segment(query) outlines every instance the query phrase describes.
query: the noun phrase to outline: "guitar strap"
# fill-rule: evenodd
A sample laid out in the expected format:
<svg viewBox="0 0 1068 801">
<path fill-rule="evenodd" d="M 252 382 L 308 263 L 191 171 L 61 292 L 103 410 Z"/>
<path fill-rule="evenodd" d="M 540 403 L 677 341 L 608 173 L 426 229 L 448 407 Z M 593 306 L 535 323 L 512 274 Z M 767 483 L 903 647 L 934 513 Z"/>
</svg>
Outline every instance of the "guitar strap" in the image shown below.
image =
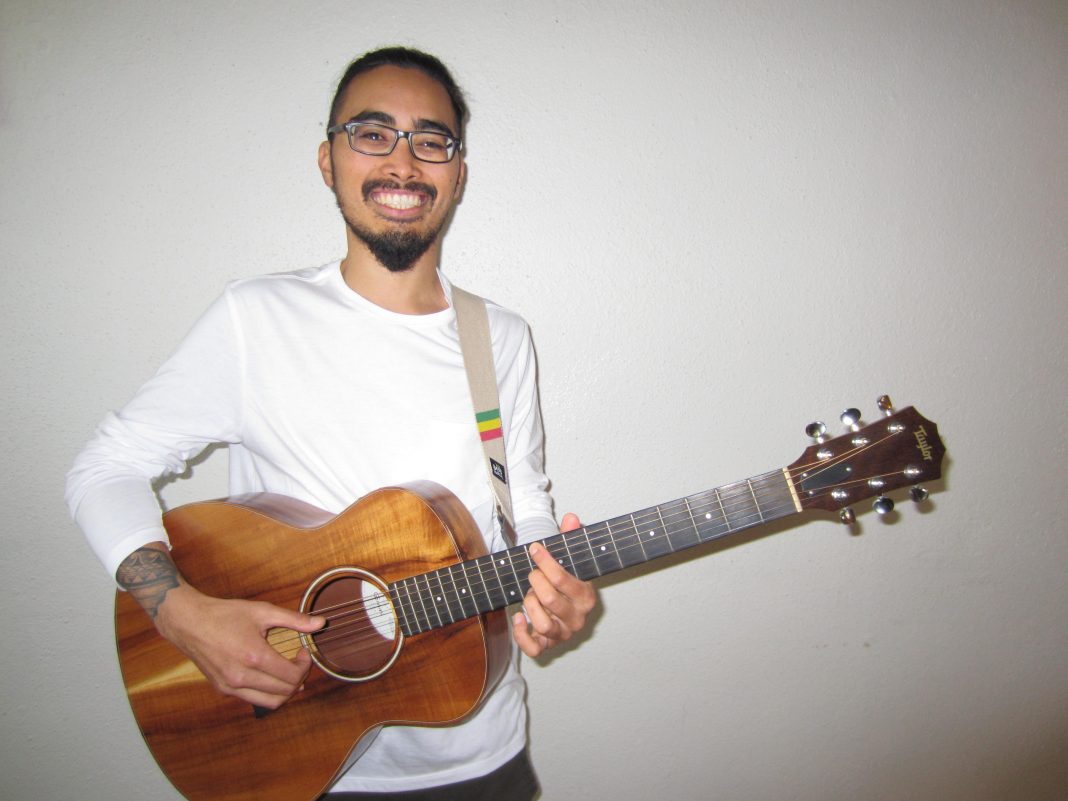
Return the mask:
<svg viewBox="0 0 1068 801">
<path fill-rule="evenodd" d="M 515 544 L 515 526 L 508 480 L 507 460 L 498 389 L 492 351 L 489 323 L 485 302 L 482 298 L 452 285 L 452 301 L 456 315 L 461 349 L 474 408 L 476 422 L 485 455 L 489 481 L 496 501 L 497 514 L 506 542 Z"/>
</svg>

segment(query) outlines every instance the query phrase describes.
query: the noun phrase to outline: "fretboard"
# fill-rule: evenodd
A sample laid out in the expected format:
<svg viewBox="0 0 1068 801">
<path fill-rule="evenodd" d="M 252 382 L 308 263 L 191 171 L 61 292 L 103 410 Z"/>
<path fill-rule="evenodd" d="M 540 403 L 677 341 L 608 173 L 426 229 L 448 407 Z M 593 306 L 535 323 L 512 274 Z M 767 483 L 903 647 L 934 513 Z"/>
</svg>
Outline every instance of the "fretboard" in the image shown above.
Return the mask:
<svg viewBox="0 0 1068 801">
<path fill-rule="evenodd" d="M 784 471 L 778 470 L 547 538 L 541 542 L 559 563 L 580 579 L 588 580 L 666 556 L 800 511 Z M 529 588 L 528 576 L 534 566 L 525 546 L 519 546 L 392 583 L 389 589 L 404 635 L 410 636 L 520 602 Z"/>
</svg>

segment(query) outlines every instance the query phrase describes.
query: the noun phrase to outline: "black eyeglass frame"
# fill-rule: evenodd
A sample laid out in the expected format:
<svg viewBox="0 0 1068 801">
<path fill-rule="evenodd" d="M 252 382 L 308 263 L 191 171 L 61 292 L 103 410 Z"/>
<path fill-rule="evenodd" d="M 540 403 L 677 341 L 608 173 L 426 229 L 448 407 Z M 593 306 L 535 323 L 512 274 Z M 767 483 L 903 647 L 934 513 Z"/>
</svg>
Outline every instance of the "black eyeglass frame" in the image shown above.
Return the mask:
<svg viewBox="0 0 1068 801">
<path fill-rule="evenodd" d="M 383 157 L 392 154 L 401 138 L 407 140 L 410 151 L 413 157 L 426 163 L 439 164 L 450 163 L 462 147 L 462 140 L 440 131 L 421 130 L 417 131 L 404 131 L 382 123 L 370 121 L 350 121 L 329 127 L 326 131 L 328 135 L 345 131 L 350 148 L 354 151 L 366 155 Z M 353 133 L 357 128 L 371 126 L 392 131 L 396 135 L 388 151 L 381 153 L 369 153 L 356 147 L 354 143 Z M 431 134 L 443 137 L 446 141 L 445 147 L 449 157 L 443 161 L 435 161 L 427 159 L 416 152 L 412 137 L 419 134 Z"/>
</svg>

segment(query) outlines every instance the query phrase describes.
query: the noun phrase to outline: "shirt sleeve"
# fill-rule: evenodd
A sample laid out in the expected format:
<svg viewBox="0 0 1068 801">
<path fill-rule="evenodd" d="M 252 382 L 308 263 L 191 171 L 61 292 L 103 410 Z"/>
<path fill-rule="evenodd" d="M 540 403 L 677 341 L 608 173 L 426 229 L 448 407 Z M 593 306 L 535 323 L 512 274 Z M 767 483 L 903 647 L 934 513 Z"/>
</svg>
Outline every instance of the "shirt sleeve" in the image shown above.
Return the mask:
<svg viewBox="0 0 1068 801">
<path fill-rule="evenodd" d="M 524 544 L 560 533 L 553 514 L 552 500 L 548 491 L 549 481 L 544 471 L 544 436 L 538 397 L 536 359 L 529 328 L 522 322 L 522 332 L 518 346 L 510 357 L 497 364 L 502 405 L 512 410 L 506 433 L 506 445 L 510 478 L 509 483 L 516 526 L 517 543 Z"/>
<path fill-rule="evenodd" d="M 204 313 L 174 353 L 121 411 L 108 413 L 67 474 L 66 498 L 72 517 L 81 528 L 93 550 L 112 576 L 127 555 L 147 543 L 167 540 L 153 481 L 185 471 L 187 461 L 212 443 L 231 443 L 239 441 L 242 401 L 241 341 L 228 292 L 223 295 Z"/>
</svg>

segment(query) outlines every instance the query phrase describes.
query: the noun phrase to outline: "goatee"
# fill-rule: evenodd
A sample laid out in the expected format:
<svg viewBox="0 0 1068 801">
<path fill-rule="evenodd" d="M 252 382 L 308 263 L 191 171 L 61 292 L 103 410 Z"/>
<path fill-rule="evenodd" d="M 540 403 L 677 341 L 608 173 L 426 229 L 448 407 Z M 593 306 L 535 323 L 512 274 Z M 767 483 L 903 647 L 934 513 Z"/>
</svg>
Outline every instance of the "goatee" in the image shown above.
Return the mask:
<svg viewBox="0 0 1068 801">
<path fill-rule="evenodd" d="M 415 263 L 432 246 L 440 231 L 440 226 L 422 233 L 404 228 L 396 228 L 384 231 L 374 231 L 360 224 L 352 215 L 348 214 L 338 197 L 338 206 L 346 223 L 355 236 L 366 245 L 378 262 L 391 272 L 403 272 L 412 268 Z M 436 196 L 437 190 L 429 184 L 416 183 L 407 184 L 402 187 L 397 183 L 378 181 L 366 181 L 362 187 L 363 198 L 368 201 L 371 192 L 377 189 L 402 189 L 421 192 L 429 196 L 431 203 Z"/>
</svg>

